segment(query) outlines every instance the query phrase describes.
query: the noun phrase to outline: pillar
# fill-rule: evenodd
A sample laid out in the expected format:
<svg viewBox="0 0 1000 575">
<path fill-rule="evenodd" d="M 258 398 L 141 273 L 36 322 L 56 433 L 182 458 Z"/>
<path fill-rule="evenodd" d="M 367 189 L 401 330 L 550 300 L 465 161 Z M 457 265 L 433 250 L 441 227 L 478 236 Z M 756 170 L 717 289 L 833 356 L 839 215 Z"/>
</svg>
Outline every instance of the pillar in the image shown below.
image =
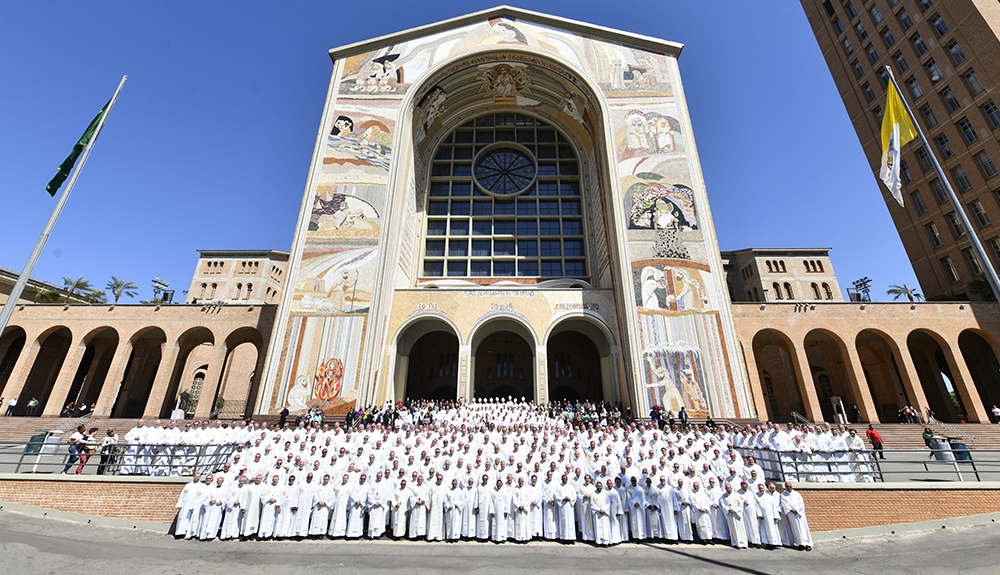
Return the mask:
<svg viewBox="0 0 1000 575">
<path fill-rule="evenodd" d="M 539 404 L 545 404 L 548 400 L 547 357 L 546 345 L 539 345 L 534 349 L 536 363 L 534 378 L 535 394 L 535 402 Z"/>
<path fill-rule="evenodd" d="M 203 418 L 208 417 L 211 413 L 215 397 L 225 365 L 227 348 L 224 343 L 217 343 L 213 345 L 213 350 L 209 362 L 209 367 L 199 396 L 199 400 L 195 412 L 195 418 Z"/>
<path fill-rule="evenodd" d="M 929 405 L 922 387 L 918 373 L 912 359 L 912 355 L 908 348 L 902 347 L 901 348 L 892 350 L 893 355 L 900 370 L 899 374 L 902 380 L 902 384 L 906 391 L 912 406 L 922 414 L 926 414 Z"/>
<path fill-rule="evenodd" d="M 94 412 L 94 417 L 109 417 L 125 375 L 125 370 L 132 352 L 132 345 L 130 341 L 123 341 L 116 348 Z"/>
<path fill-rule="evenodd" d="M 865 377 L 861 360 L 856 347 L 848 346 L 846 350 L 847 374 L 855 397 L 859 402 L 857 406 L 860 412 L 863 421 L 871 423 L 879 423 L 877 410 Z"/>
<path fill-rule="evenodd" d="M 143 411 L 145 418 L 158 418 L 166 397 L 164 397 L 167 392 L 179 352 L 179 348 L 176 344 L 168 345 L 164 343 L 161 349 L 161 357 L 153 383 Z"/>
<path fill-rule="evenodd" d="M 764 396 L 764 390 L 763 385 L 760 379 L 759 368 L 756 359 L 756 350 L 751 349 L 749 354 L 745 349 L 743 354 L 749 381 L 751 394 L 757 418 L 763 420 L 777 419 L 780 414 L 769 414 L 767 406 L 768 404 Z"/>
<path fill-rule="evenodd" d="M 799 383 L 804 405 L 806 412 L 805 416 L 814 422 L 819 422 L 823 421 L 823 413 L 818 399 L 818 395 L 813 380 L 807 354 L 804 347 L 796 347 L 795 352 L 791 359 L 796 373 L 794 374 Z"/>
<path fill-rule="evenodd" d="M 960 396 L 966 411 L 966 422 L 990 423 L 990 420 L 965 361 L 958 361 L 962 356 L 956 340 L 954 348 L 941 346 L 950 370 L 955 390 Z"/>
<path fill-rule="evenodd" d="M 18 398 L 22 391 L 25 383 L 28 377 L 40 351 L 41 347 L 37 339 L 33 341 L 29 337 L 16 362 L 4 389 L 4 396 L 8 398 Z M 24 411 L 26 403 L 19 400 L 15 413 Z M 28 341 L 31 341 L 29 346 Z"/>
<path fill-rule="evenodd" d="M 58 416 L 62 408 L 62 403 L 67 396 L 86 350 L 86 342 L 81 340 L 69 348 L 52 388 L 42 412 L 42 416 Z"/>
<path fill-rule="evenodd" d="M 472 380 L 473 376 L 471 354 L 471 346 L 460 344 L 458 353 L 459 357 L 459 368 L 457 384 L 457 396 L 459 400 L 473 401 L 473 384 Z"/>
</svg>

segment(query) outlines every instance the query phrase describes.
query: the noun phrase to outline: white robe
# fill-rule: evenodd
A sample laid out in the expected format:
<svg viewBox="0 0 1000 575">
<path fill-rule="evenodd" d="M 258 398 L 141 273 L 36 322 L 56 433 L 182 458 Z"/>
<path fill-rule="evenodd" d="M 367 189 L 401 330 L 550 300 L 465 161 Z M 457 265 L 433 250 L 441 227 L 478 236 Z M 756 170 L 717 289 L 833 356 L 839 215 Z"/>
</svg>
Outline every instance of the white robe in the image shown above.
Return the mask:
<svg viewBox="0 0 1000 575">
<path fill-rule="evenodd" d="M 759 520 L 759 530 L 761 537 L 761 543 L 771 545 L 782 545 L 778 524 L 779 518 L 778 502 L 773 498 L 769 492 L 765 491 L 763 494 L 759 493 L 754 494 L 758 508 L 762 516 Z"/>
<path fill-rule="evenodd" d="M 467 491 L 459 487 L 448 489 L 444 503 L 446 519 L 446 538 L 450 540 L 455 540 L 459 539 L 463 536 L 464 528 L 464 518 L 467 506 Z"/>
<path fill-rule="evenodd" d="M 494 542 L 505 542 L 508 537 L 508 521 L 511 510 L 512 493 L 504 486 L 498 489 L 494 488 L 491 494 L 491 537 Z"/>
<path fill-rule="evenodd" d="M 323 535 L 327 533 L 329 527 L 332 507 L 335 502 L 335 486 L 330 481 L 325 485 L 321 484 L 314 497 L 312 514 L 308 535 Z"/>
<path fill-rule="evenodd" d="M 698 537 L 703 541 L 714 539 L 714 528 L 712 522 L 712 499 L 707 490 L 700 488 L 697 492 L 692 489 L 689 496 L 692 506 L 691 510 L 693 521 L 697 531 Z"/>
<path fill-rule="evenodd" d="M 392 486 L 390 482 L 383 480 L 373 482 L 369 491 L 366 504 L 369 519 L 368 536 L 372 538 L 377 538 L 382 536 L 386 530 L 387 520 L 387 513 L 391 500 L 391 490 Z"/>
<path fill-rule="evenodd" d="M 448 490 L 443 484 L 433 484 L 430 488 L 426 539 L 429 541 L 437 541 L 444 540 L 445 536 L 445 512 L 444 505 Z"/>
<path fill-rule="evenodd" d="M 600 492 L 595 492 L 591 498 L 590 507 L 594 529 L 594 540 L 597 545 L 609 545 L 615 543 L 612 534 L 612 504 L 608 491 L 604 490 Z"/>
<path fill-rule="evenodd" d="M 414 485 L 410 499 L 410 507 L 409 538 L 425 537 L 427 533 L 427 526 L 430 492 L 429 487 L 426 483 L 421 485 Z"/>
<path fill-rule="evenodd" d="M 748 542 L 746 536 L 746 532 L 743 524 L 744 516 L 744 502 L 742 497 L 736 492 L 724 494 L 720 499 L 720 506 L 724 511 L 727 521 L 727 525 L 730 536 L 730 541 L 733 546 L 739 548 L 744 548 L 748 547 Z"/>
<path fill-rule="evenodd" d="M 393 537 L 399 538 L 406 535 L 408 513 L 411 507 L 411 499 L 412 493 L 409 487 L 403 487 L 395 490 L 392 501 L 392 529 Z"/>
<path fill-rule="evenodd" d="M 564 540 L 576 540 L 575 511 L 574 506 L 578 495 L 575 486 L 568 482 L 565 484 L 560 484 L 555 491 L 555 498 L 557 505 L 558 538 Z"/>
<path fill-rule="evenodd" d="M 793 544 L 799 546 L 807 546 L 811 547 L 813 544 L 807 520 L 805 516 L 804 503 L 801 495 L 796 491 L 785 491 L 781 493 L 781 509 L 785 516 L 785 519 L 788 525 Z"/>
<path fill-rule="evenodd" d="M 348 505 L 346 538 L 357 538 L 362 536 L 364 532 L 364 522 L 367 511 L 367 503 L 370 489 L 370 485 L 367 482 L 363 484 L 358 484 L 351 490 Z"/>
<path fill-rule="evenodd" d="M 342 537 L 346 535 L 350 502 L 353 486 L 349 483 L 339 483 L 334 489 L 334 498 L 331 508 L 332 517 L 328 533 L 331 537 Z"/>
<path fill-rule="evenodd" d="M 512 510 L 514 526 L 514 540 L 524 542 L 529 541 L 532 537 L 531 533 L 530 518 L 532 498 L 531 490 L 530 486 L 526 486 L 514 488 L 512 499 Z"/>
</svg>

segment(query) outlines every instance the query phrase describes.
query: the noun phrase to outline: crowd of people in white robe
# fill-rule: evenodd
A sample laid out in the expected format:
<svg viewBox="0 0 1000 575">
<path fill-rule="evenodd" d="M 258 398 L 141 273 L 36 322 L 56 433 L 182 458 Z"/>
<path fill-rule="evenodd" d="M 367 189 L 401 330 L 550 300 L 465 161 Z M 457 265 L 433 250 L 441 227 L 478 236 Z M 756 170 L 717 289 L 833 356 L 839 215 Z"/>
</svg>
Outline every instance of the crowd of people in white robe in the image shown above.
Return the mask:
<svg viewBox="0 0 1000 575">
<path fill-rule="evenodd" d="M 731 448 L 734 437 L 725 427 L 665 432 L 642 423 L 576 426 L 550 408 L 525 402 L 510 401 L 486 403 L 417 403 L 402 409 L 389 425 L 372 424 L 348 429 L 335 425 L 274 429 L 247 428 L 248 437 L 234 440 L 236 449 L 216 474 L 197 474 L 178 497 L 175 536 L 189 539 L 350 538 L 386 536 L 434 541 L 479 540 L 527 542 L 536 539 L 591 542 L 602 547 L 630 541 L 730 542 L 736 548 L 785 546 L 811 549 L 812 543 L 801 495 L 788 483 L 782 487 L 765 483 L 763 468 Z"/>
<path fill-rule="evenodd" d="M 184 429 L 178 428 L 176 420 L 170 420 L 165 428 L 159 418 L 150 426 L 146 426 L 144 419 L 139 419 L 136 426 L 127 432 L 124 438 L 124 452 L 114 464 L 120 464 L 118 475 L 189 476 L 194 472 L 205 473 L 219 469 L 238 445 L 249 445 L 253 437 L 252 429 L 243 421 L 235 421 L 229 426 L 224 426 L 222 420 L 216 420 L 213 425 L 206 419 L 198 422 L 185 422 Z"/>
<path fill-rule="evenodd" d="M 788 423 L 785 430 L 776 422 L 744 429 L 733 436 L 733 446 L 745 456 L 753 456 L 760 464 L 767 477 L 782 478 L 787 481 L 800 482 L 874 482 L 874 452 L 868 449 L 862 438 L 858 436 L 855 429 L 847 429 L 842 423 L 834 427 L 826 423 L 802 426 Z"/>
</svg>

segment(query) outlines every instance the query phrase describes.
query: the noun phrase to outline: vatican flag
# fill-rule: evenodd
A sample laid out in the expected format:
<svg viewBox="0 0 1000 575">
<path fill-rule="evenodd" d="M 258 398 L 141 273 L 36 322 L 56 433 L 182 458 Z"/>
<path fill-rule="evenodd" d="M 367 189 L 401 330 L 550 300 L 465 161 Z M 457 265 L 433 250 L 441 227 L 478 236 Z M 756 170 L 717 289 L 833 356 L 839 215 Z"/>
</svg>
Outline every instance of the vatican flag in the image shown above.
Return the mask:
<svg viewBox="0 0 1000 575">
<path fill-rule="evenodd" d="M 896 90 L 894 83 L 890 83 L 887 89 L 886 105 L 881 128 L 882 150 L 880 177 L 899 204 L 903 206 L 900 177 L 900 155 L 901 147 L 917 136 L 917 129 L 911 121 L 901 98 Z"/>
</svg>

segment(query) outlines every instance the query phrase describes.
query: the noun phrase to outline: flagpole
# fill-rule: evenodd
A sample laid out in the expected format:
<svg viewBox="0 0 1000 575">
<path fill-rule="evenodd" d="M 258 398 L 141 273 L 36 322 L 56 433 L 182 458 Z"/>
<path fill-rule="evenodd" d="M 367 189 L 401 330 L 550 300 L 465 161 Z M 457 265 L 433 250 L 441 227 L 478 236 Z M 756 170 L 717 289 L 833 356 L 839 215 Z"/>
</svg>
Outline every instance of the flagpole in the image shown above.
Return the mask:
<svg viewBox="0 0 1000 575">
<path fill-rule="evenodd" d="M 933 166 L 939 178 L 943 183 L 949 199 L 971 242 L 971 246 L 993 291 L 995 297 L 1000 298 L 1000 278 L 985 251 L 979 239 L 977 234 L 943 170 L 917 121 L 899 87 L 889 66 L 884 67 L 897 92 L 906 112 L 915 128 L 922 143 L 929 155 Z"/>
<path fill-rule="evenodd" d="M 66 203 L 74 185 L 87 160 L 90 152 L 124 84 L 127 79 L 127 74 L 122 79 L 114 95 L 101 118 L 95 130 L 94 135 L 86 145 L 74 167 L 66 185 L 55 206 L 22 272 L 18 278 L 0 313 L 0 336 L 4 332 L 26 284 L 41 253 Z"/>
</svg>

